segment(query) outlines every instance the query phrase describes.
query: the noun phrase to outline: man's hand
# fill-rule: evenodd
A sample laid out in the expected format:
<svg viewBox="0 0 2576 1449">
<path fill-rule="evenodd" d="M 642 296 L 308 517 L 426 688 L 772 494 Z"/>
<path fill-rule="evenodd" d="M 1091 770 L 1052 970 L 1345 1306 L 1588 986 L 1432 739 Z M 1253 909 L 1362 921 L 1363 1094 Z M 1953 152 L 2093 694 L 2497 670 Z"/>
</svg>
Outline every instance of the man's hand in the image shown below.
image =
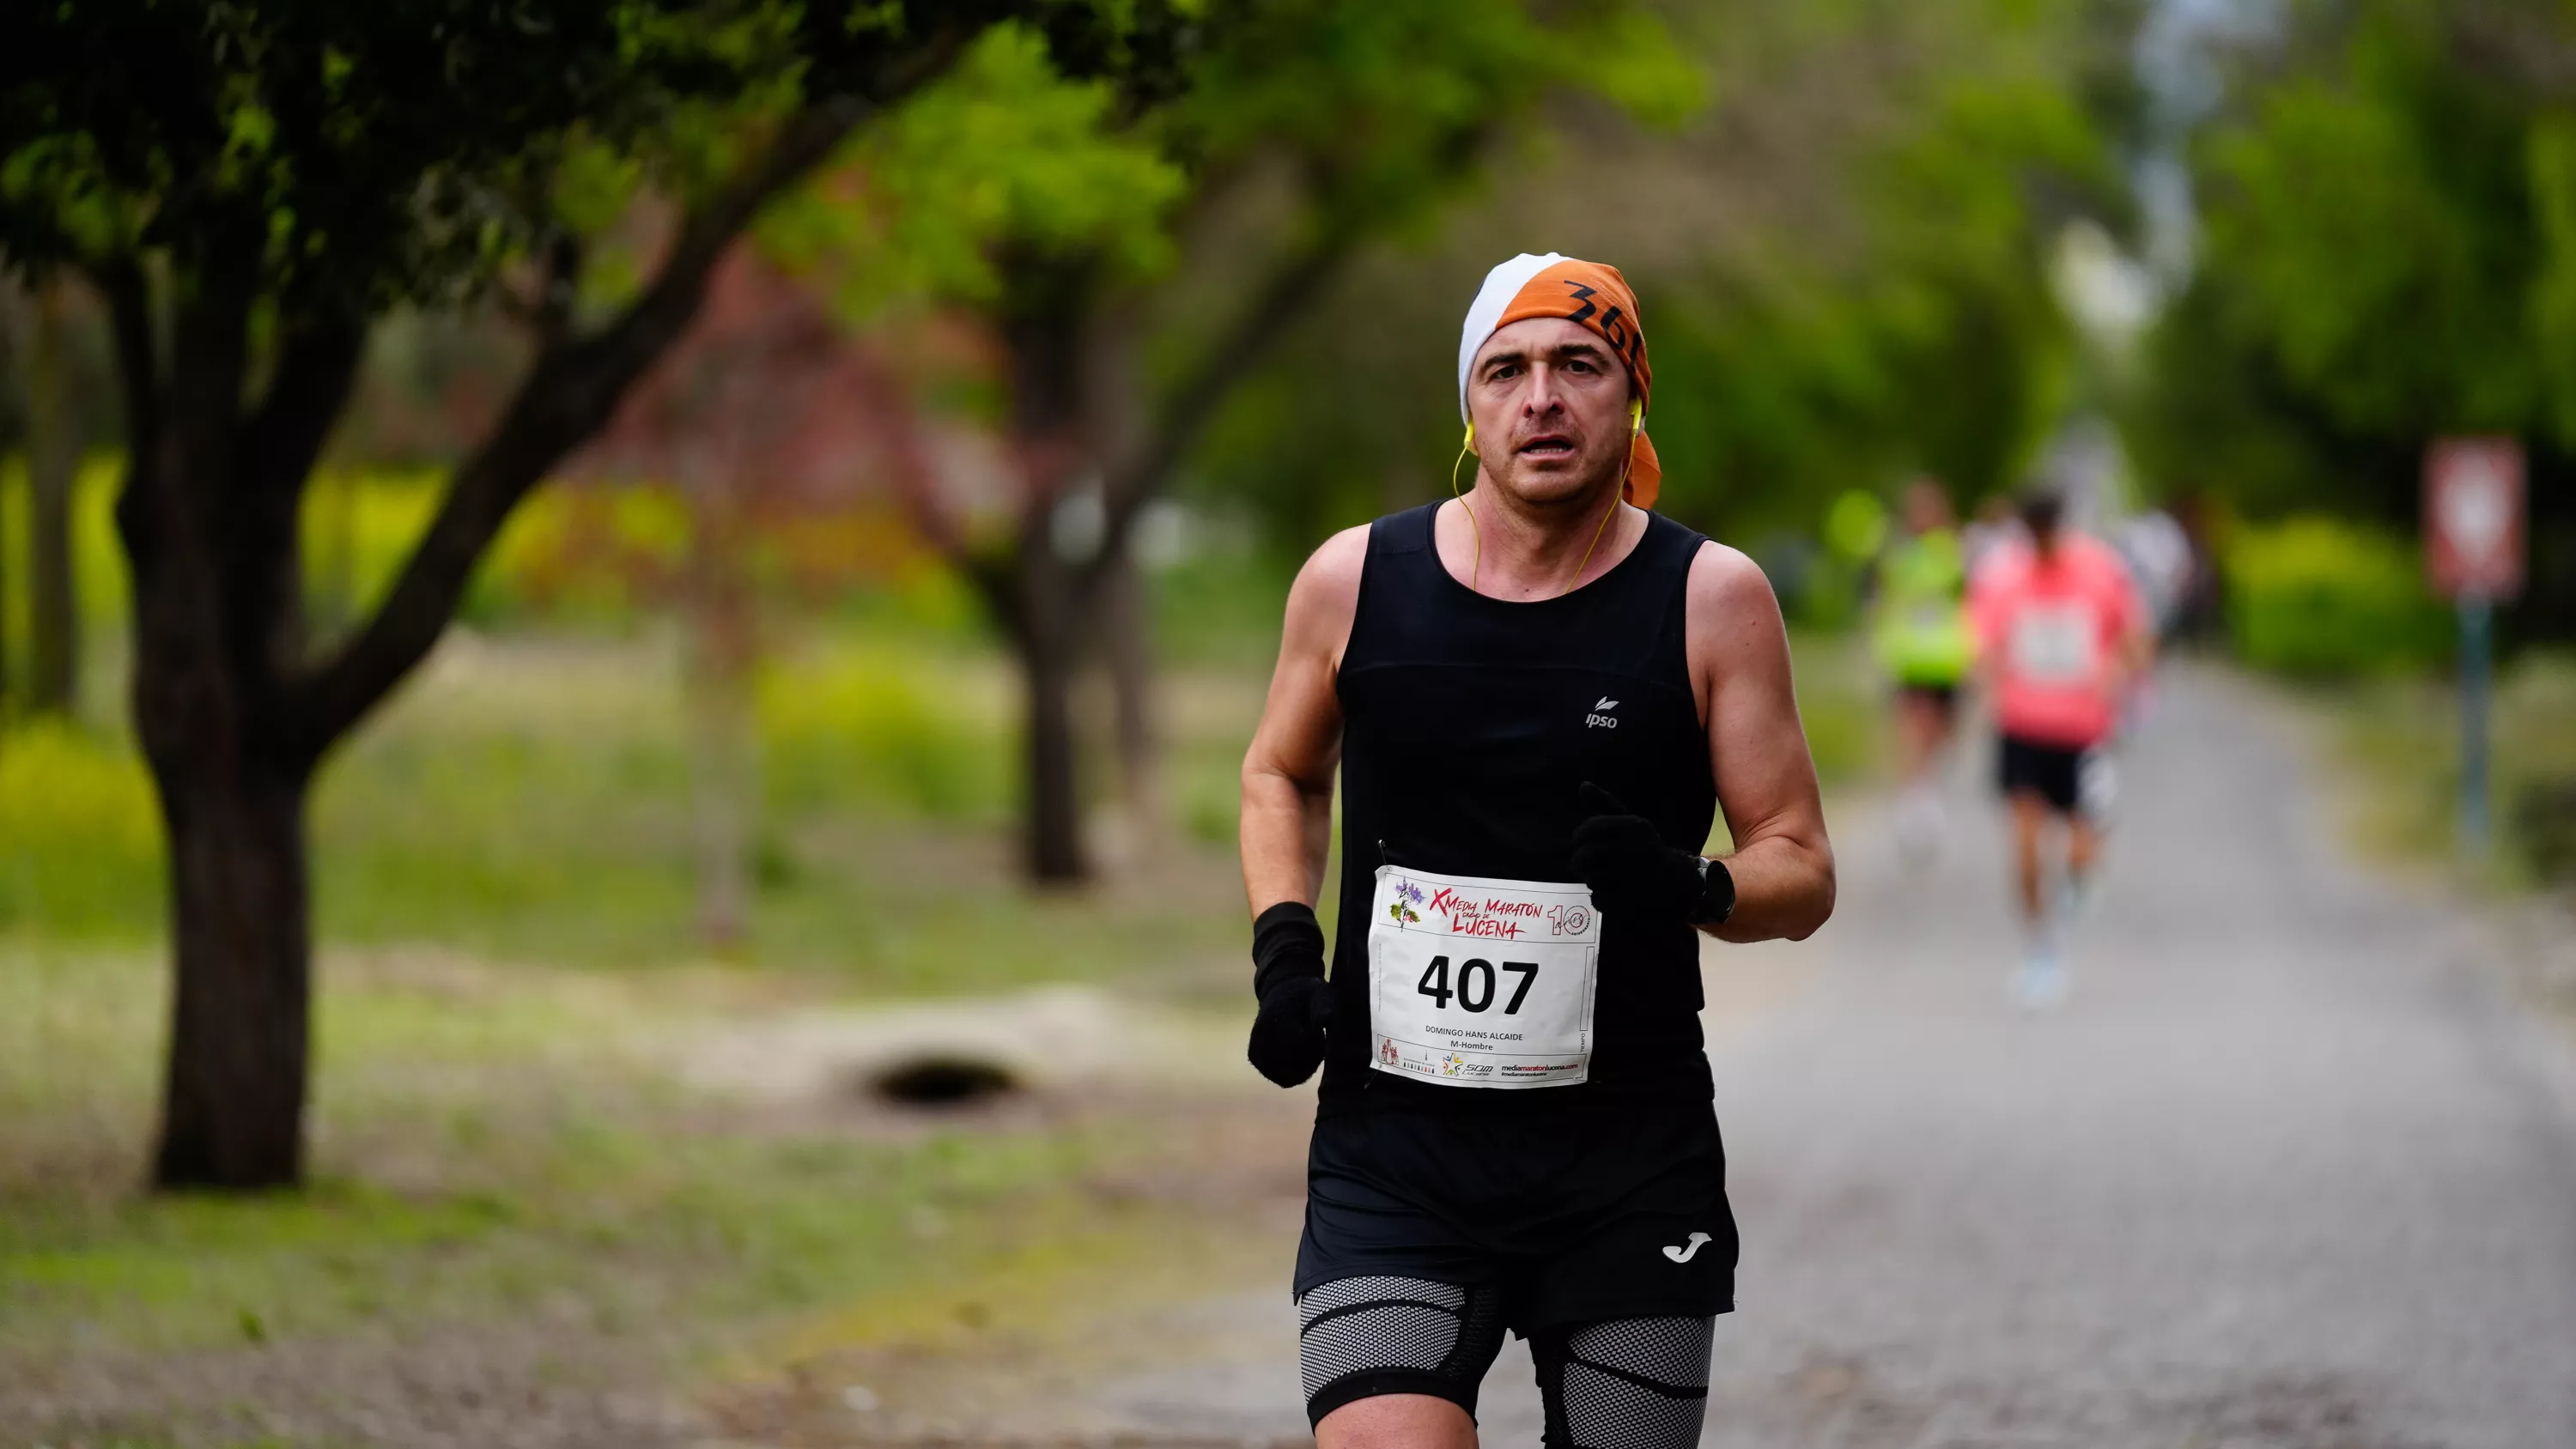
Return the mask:
<svg viewBox="0 0 2576 1449">
<path fill-rule="evenodd" d="M 1732 903 L 1732 892 L 1720 885 L 1725 866 L 1711 861 L 1703 878 L 1702 857 L 1664 843 L 1650 820 L 1632 813 L 1611 793 L 1587 780 L 1580 788 L 1579 800 L 1586 816 L 1573 833 L 1572 862 L 1575 874 L 1590 890 L 1594 903 L 1607 917 L 1637 924 L 1692 924 L 1721 919 Z M 1727 896 L 1723 903 L 1707 899 L 1718 892 Z"/>
<path fill-rule="evenodd" d="M 1265 1078 L 1284 1088 L 1300 1085 L 1321 1065 L 1335 1003 L 1325 976 L 1324 939 L 1312 909 L 1293 900 L 1269 907 L 1254 924 L 1255 992 L 1260 1004 L 1247 1049 L 1247 1058 Z"/>
</svg>

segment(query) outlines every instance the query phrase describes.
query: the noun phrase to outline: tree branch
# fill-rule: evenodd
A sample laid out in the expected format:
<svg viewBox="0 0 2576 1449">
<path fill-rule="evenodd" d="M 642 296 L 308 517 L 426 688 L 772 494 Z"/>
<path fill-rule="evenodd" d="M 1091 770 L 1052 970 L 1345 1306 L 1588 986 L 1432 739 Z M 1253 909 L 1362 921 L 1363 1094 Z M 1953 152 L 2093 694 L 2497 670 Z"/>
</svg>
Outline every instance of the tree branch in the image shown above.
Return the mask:
<svg viewBox="0 0 2576 1449">
<path fill-rule="evenodd" d="M 1279 338 L 1356 255 L 1363 233 L 1351 227 L 1329 227 L 1279 265 L 1247 308 L 1215 343 L 1158 415 L 1147 438 L 1128 461 L 1111 471 L 1103 494 L 1106 512 L 1103 546 L 1085 570 L 1085 585 L 1097 582 L 1107 563 L 1127 547 L 1136 517 L 1167 485 L 1171 475 L 1234 391 Z"/>
<path fill-rule="evenodd" d="M 225 572 L 226 648 L 244 665 L 242 677 L 259 682 L 262 697 L 254 703 L 265 714 L 279 703 L 269 692 L 292 680 L 303 661 L 302 555 L 298 543 L 301 504 L 312 470 L 353 389 L 367 333 L 365 319 L 349 309 L 339 308 L 295 320 L 281 339 L 277 366 L 257 410 L 243 424 L 234 447 L 230 501 L 213 522 L 225 542 L 216 555 Z"/>
<path fill-rule="evenodd" d="M 1173 472 L 1247 374 L 1386 223 L 1344 194 L 1338 163 L 1327 153 L 1302 158 L 1313 205 L 1313 233 L 1280 263 L 1252 301 L 1159 414 L 1145 443 L 1107 478 L 1104 545 L 1085 572 L 1084 587 L 1094 587 L 1110 562 L 1123 554 L 1140 510 L 1166 487 Z M 1475 155 L 1494 140 L 1496 132 L 1490 122 L 1476 121 L 1450 128 L 1435 146 L 1448 175 L 1469 175 Z"/>
<path fill-rule="evenodd" d="M 838 96 L 797 112 L 751 169 L 686 219 L 653 282 L 613 322 L 592 336 L 561 341 L 541 351 L 492 434 L 459 469 L 434 517 L 384 602 L 338 653 L 301 682 L 291 715 L 300 747 L 318 756 L 376 705 L 433 647 L 455 612 L 474 569 L 514 507 L 554 466 L 607 422 L 627 390 L 671 345 L 696 315 L 714 265 L 766 202 L 826 159 L 872 107 L 856 97 Z"/>
</svg>

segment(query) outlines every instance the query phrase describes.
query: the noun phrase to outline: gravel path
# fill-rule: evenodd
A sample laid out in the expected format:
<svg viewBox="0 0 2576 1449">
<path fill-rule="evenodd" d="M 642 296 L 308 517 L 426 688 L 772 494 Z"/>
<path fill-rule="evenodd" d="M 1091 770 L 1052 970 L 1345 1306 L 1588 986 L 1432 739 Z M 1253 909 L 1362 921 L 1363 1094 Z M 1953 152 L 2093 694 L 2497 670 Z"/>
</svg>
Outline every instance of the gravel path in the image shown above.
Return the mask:
<svg viewBox="0 0 2576 1449">
<path fill-rule="evenodd" d="M 2098 910 L 2075 939 L 2075 996 L 2053 1016 L 2015 1014 L 2001 989 L 2013 950 L 1997 825 L 1961 782 L 1957 850 L 1932 871 L 1909 875 L 1871 839 L 1844 839 L 1845 899 L 1806 990 L 1715 1053 L 1746 1245 L 1739 1313 L 1722 1327 L 1707 1444 L 1727 1446 L 2004 1446 L 2539 1449 L 2576 1445 L 2576 1118 L 2564 1044 L 2506 998 L 2475 926 L 2355 869 L 2340 852 L 2284 722 L 2225 676 L 2174 671 L 2152 725 L 2125 762 L 2125 801 Z"/>
</svg>

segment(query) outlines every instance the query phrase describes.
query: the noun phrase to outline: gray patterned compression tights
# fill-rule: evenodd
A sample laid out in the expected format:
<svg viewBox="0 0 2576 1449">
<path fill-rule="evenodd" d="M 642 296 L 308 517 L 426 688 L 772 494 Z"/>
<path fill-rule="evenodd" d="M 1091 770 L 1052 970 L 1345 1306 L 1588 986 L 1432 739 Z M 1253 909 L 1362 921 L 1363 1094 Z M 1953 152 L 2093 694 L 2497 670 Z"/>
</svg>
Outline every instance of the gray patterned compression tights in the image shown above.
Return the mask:
<svg viewBox="0 0 2576 1449">
<path fill-rule="evenodd" d="M 1348 1278 L 1319 1285 L 1299 1298 L 1301 1370 L 1311 1423 L 1361 1398 L 1400 1392 L 1447 1398 L 1473 1414 L 1479 1385 L 1501 1348 L 1504 1331 L 1497 1290 L 1405 1277 Z M 1541 1329 L 1530 1344 L 1546 1412 L 1546 1449 L 1690 1449 L 1698 1443 L 1705 1409 L 1714 1327 L 1712 1318 L 1641 1317 Z"/>
</svg>

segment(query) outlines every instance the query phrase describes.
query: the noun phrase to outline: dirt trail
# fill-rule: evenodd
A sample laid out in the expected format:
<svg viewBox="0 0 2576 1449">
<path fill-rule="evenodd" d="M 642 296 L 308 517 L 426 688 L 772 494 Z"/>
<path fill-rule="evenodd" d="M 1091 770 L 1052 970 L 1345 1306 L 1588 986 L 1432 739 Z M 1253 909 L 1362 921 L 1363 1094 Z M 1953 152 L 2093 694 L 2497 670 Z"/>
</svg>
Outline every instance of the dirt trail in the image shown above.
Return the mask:
<svg viewBox="0 0 2576 1449">
<path fill-rule="evenodd" d="M 1083 1081 L 1161 1094 L 1147 1112 L 1158 1141 L 1135 1176 L 1100 1186 L 1138 1206 L 1131 1228 L 1038 1261 L 1003 1261 L 972 1281 L 948 1282 L 813 1332 L 780 1354 L 786 1364 L 714 1392 L 710 1412 L 725 1434 L 712 1445 L 1291 1445 L 1308 1442 L 1294 1362 L 1295 1319 L 1286 1289 L 1302 1210 L 1304 1144 L 1313 1094 L 1268 1089 L 1239 1060 L 1240 1022 L 1166 1016 L 1079 993 L 1046 993 L 998 1010 L 993 1003 L 950 1003 L 901 1017 L 806 1018 L 720 1046 L 703 1065 L 712 1080 L 749 1080 L 772 1092 L 830 1080 L 850 1062 L 884 1061 L 921 1048 L 979 1042 L 1011 1061 L 1032 1062 L 1024 1047 L 1077 1020 L 1101 1028 L 1123 1019 L 1119 1039 L 1155 1042 L 1150 1053 L 1084 1051 L 1055 1059 L 1059 1091 Z M 1793 991 L 1806 967 L 1791 947 L 1727 948 L 1711 944 L 1703 959 L 1709 1033 L 1718 1045 Z M 1525 1356 L 1513 1350 L 1498 1367 L 1485 1420 L 1500 1433 L 1517 1424 L 1534 1443 L 1538 1416 Z"/>
</svg>

